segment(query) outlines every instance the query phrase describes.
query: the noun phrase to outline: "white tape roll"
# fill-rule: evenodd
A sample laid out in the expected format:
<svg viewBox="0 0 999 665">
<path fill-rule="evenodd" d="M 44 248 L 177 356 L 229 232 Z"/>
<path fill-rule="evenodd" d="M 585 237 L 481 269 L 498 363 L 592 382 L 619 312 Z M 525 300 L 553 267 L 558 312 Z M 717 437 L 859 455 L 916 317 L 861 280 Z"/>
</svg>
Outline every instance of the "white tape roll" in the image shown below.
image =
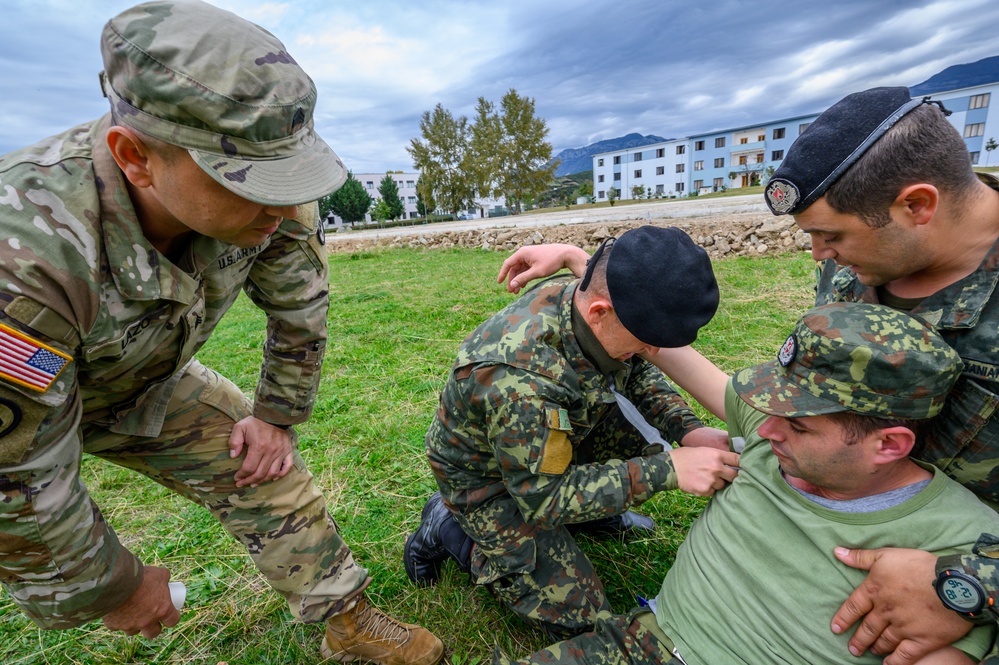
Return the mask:
<svg viewBox="0 0 999 665">
<path fill-rule="evenodd" d="M 173 604 L 178 611 L 182 609 L 185 603 L 187 591 L 185 585 L 181 582 L 169 582 L 168 584 L 171 598 Z"/>
</svg>

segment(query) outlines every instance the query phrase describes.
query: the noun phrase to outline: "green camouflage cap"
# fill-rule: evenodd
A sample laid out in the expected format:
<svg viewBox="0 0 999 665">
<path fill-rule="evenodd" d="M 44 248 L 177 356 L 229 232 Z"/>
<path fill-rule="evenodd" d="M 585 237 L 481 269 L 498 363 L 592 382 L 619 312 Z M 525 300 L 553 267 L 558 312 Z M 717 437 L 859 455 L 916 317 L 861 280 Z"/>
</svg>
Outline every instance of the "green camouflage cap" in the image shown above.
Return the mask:
<svg viewBox="0 0 999 665">
<path fill-rule="evenodd" d="M 246 199 L 266 205 L 295 205 L 314 201 L 339 188 L 346 179 L 346 170 L 340 159 L 314 131 L 313 116 L 317 93 L 314 83 L 271 33 L 229 12 L 197 0 L 145 2 L 123 12 L 106 23 L 100 40 L 105 70 L 100 76 L 104 92 L 111 102 L 115 121 L 161 140 L 187 149 L 200 167 L 227 189 Z"/>
<path fill-rule="evenodd" d="M 814 308 L 803 317 L 781 347 L 775 360 L 740 371 L 733 379 L 734 388 L 741 399 L 759 411 L 779 417 L 803 417 L 847 411 L 874 416 L 902 419 L 926 419 L 939 413 L 950 390 L 960 375 L 963 364 L 958 354 L 926 324 L 904 313 L 884 306 L 865 303 L 839 302 Z"/>
</svg>

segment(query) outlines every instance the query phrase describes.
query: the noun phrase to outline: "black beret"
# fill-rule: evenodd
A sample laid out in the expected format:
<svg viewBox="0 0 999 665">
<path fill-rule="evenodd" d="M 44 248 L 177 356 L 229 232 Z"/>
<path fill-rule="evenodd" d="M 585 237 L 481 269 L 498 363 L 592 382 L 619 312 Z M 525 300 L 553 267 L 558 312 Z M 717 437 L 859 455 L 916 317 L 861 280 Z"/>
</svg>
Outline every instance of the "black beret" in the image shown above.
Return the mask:
<svg viewBox="0 0 999 665">
<path fill-rule="evenodd" d="M 614 242 L 606 268 L 608 293 L 617 316 L 626 329 L 643 343 L 668 348 L 686 346 L 695 340 L 699 329 L 713 317 L 719 302 L 718 286 L 707 253 L 680 229 L 673 227 L 642 226 L 625 232 Z"/>
<path fill-rule="evenodd" d="M 826 192 L 841 175 L 902 117 L 927 100 L 912 100 L 907 87 L 880 87 L 848 95 L 825 111 L 794 141 L 787 155 L 766 186 L 765 195 L 767 204 L 775 215 L 798 214 L 807 208 Z"/>
</svg>

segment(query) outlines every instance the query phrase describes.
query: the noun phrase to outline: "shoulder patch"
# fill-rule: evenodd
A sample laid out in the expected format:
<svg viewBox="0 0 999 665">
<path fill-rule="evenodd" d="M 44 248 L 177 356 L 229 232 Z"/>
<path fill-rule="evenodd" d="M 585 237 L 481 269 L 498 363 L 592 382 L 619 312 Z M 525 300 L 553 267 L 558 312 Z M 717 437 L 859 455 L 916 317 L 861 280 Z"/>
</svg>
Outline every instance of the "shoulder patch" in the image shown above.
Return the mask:
<svg viewBox="0 0 999 665">
<path fill-rule="evenodd" d="M 0 377 L 19 385 L 40 392 L 45 392 L 52 384 L 60 372 L 72 361 L 71 357 L 40 341 L 0 323 Z"/>
<path fill-rule="evenodd" d="M 544 474 L 559 475 L 565 472 L 572 459 L 572 446 L 565 431 L 550 428 L 542 453 L 539 472 Z"/>
</svg>

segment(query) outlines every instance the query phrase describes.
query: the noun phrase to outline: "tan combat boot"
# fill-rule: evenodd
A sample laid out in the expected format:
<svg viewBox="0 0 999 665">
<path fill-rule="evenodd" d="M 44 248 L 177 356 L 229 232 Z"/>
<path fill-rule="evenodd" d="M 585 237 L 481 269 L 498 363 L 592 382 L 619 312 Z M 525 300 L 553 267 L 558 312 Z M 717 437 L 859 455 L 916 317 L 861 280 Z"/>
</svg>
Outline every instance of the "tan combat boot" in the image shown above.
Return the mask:
<svg viewBox="0 0 999 665">
<path fill-rule="evenodd" d="M 385 614 L 373 606 L 363 596 L 351 610 L 328 619 L 325 638 L 320 648 L 324 658 L 332 658 L 340 662 L 364 661 L 385 665 L 435 665 L 441 660 L 444 650 L 442 642 L 429 631 L 417 625 L 403 623 Z"/>
</svg>

